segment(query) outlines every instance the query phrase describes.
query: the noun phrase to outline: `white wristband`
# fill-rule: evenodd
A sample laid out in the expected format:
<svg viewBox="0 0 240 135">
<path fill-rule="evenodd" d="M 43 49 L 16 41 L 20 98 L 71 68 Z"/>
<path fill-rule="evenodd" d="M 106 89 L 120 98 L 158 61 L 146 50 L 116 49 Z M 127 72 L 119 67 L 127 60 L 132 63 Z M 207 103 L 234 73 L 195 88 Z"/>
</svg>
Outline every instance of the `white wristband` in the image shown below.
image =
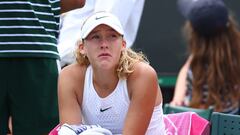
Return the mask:
<svg viewBox="0 0 240 135">
<path fill-rule="evenodd" d="M 99 125 L 82 125 L 84 124 L 77 125 L 73 125 L 63 124 L 60 128 L 58 132 L 58 135 L 112 135 L 112 133 L 108 130 L 103 128 Z"/>
<path fill-rule="evenodd" d="M 58 132 L 58 135 L 78 135 L 75 131 L 71 126 L 67 124 L 63 124 L 60 128 Z"/>
</svg>

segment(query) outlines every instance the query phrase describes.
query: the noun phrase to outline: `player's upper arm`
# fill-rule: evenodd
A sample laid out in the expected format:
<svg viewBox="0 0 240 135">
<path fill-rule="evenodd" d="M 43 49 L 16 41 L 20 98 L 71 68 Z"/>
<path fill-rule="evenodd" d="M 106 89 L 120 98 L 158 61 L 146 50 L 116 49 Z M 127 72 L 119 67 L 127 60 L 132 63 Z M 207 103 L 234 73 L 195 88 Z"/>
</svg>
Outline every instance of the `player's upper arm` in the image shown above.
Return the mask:
<svg viewBox="0 0 240 135">
<path fill-rule="evenodd" d="M 81 83 L 81 77 L 75 75 L 77 74 L 79 75 L 76 71 L 78 72 L 73 65 L 68 67 L 65 67 L 61 72 L 59 76 L 58 85 L 58 92 L 59 110 L 60 124 L 66 123 L 71 124 L 77 124 L 81 123 L 82 119 L 81 118 L 81 106 L 80 108 L 81 100 L 81 94 L 78 94 L 82 92 L 82 87 L 83 83 Z"/>
<path fill-rule="evenodd" d="M 144 63 L 139 63 L 135 66 L 134 71 L 128 78 L 128 88 L 130 92 L 130 104 L 129 108 L 125 122 L 123 133 L 124 135 L 128 134 L 135 135 L 144 135 L 147 129 L 150 122 L 153 111 L 155 104 L 157 95 L 159 88 L 158 82 L 157 75 L 154 69 L 150 66 Z"/>
</svg>

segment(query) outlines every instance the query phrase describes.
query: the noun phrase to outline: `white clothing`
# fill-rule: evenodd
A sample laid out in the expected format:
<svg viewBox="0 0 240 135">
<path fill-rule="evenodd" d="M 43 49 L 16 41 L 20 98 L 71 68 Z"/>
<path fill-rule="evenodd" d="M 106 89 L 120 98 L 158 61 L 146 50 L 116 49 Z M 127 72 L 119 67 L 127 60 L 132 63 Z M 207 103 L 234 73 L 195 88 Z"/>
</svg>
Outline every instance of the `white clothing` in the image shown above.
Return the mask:
<svg viewBox="0 0 240 135">
<path fill-rule="evenodd" d="M 58 132 L 58 135 L 112 135 L 112 134 L 109 130 L 105 129 L 98 125 L 71 125 L 64 123 L 66 124 L 63 124 L 60 128 Z"/>
<path fill-rule="evenodd" d="M 127 47 L 131 47 L 133 44 L 135 40 L 137 33 L 142 13 L 144 5 L 145 0 L 91 0 L 86 0 L 85 6 L 82 8 L 70 11 L 66 15 L 62 16 L 61 17 L 61 26 L 58 44 L 58 49 L 61 59 L 61 65 L 64 66 L 65 64 L 69 64 L 75 61 L 74 51 L 75 51 L 76 46 L 75 46 L 77 41 L 80 37 L 80 32 L 83 21 L 90 15 L 95 12 L 102 11 L 107 11 L 117 16 L 119 19 L 123 27 L 125 33 L 124 37 L 127 43 Z"/>
<path fill-rule="evenodd" d="M 121 134 L 123 129 L 124 123 L 129 106 L 130 102 L 129 95 L 128 97 L 127 81 L 122 79 L 123 80 L 120 79 L 116 87 L 112 93 L 106 97 L 104 98 L 99 97 L 93 85 L 93 73 L 92 68 L 90 65 L 87 69 L 85 76 L 84 88 L 83 95 L 82 107 L 83 123 L 86 124 L 91 125 L 95 125 L 97 124 L 104 128 L 108 129 L 109 130 L 114 134 Z M 162 104 L 159 104 L 161 105 L 155 107 L 154 110 L 146 135 L 164 135 L 165 130 L 163 121 L 163 117 Z"/>
</svg>

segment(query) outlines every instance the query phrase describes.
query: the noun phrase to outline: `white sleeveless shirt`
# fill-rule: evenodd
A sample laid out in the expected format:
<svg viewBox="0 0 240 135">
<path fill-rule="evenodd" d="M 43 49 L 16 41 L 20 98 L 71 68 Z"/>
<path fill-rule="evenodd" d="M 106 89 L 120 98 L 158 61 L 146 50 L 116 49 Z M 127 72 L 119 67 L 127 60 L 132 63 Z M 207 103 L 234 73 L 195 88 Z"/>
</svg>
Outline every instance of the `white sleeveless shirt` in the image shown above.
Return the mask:
<svg viewBox="0 0 240 135">
<path fill-rule="evenodd" d="M 99 97 L 94 88 L 93 83 L 93 75 L 92 68 L 90 65 L 87 69 L 85 76 L 84 88 L 83 95 L 82 107 L 83 123 L 86 124 L 92 125 L 93 124 L 97 124 L 103 127 L 104 128 L 108 129 L 114 134 L 122 134 L 124 123 L 129 106 L 130 102 L 130 100 L 128 94 L 127 85 L 127 81 L 122 79 L 119 79 L 117 86 L 111 94 L 104 98 Z M 164 131 L 165 129 L 163 121 L 163 117 L 162 104 L 159 104 L 161 105 L 155 107 L 154 110 L 146 135 L 164 135 Z"/>
</svg>

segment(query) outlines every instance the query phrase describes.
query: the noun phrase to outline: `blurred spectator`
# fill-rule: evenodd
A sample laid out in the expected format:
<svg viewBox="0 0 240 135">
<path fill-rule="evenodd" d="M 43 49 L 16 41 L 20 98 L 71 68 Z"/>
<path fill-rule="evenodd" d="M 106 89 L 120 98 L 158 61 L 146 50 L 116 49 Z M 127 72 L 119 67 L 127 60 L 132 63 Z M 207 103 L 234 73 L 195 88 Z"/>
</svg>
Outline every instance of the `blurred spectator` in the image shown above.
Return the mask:
<svg viewBox="0 0 240 135">
<path fill-rule="evenodd" d="M 171 103 L 173 105 L 183 105 L 198 108 L 207 108 L 210 106 L 214 106 L 216 111 L 234 114 L 239 114 L 240 84 L 240 32 L 233 17 L 229 13 L 227 8 L 222 0 L 179 0 L 178 3 L 181 12 L 186 19 L 185 32 L 188 43 L 189 53 L 189 57 L 187 61 L 180 71 L 177 82 L 173 99 Z"/>
</svg>

